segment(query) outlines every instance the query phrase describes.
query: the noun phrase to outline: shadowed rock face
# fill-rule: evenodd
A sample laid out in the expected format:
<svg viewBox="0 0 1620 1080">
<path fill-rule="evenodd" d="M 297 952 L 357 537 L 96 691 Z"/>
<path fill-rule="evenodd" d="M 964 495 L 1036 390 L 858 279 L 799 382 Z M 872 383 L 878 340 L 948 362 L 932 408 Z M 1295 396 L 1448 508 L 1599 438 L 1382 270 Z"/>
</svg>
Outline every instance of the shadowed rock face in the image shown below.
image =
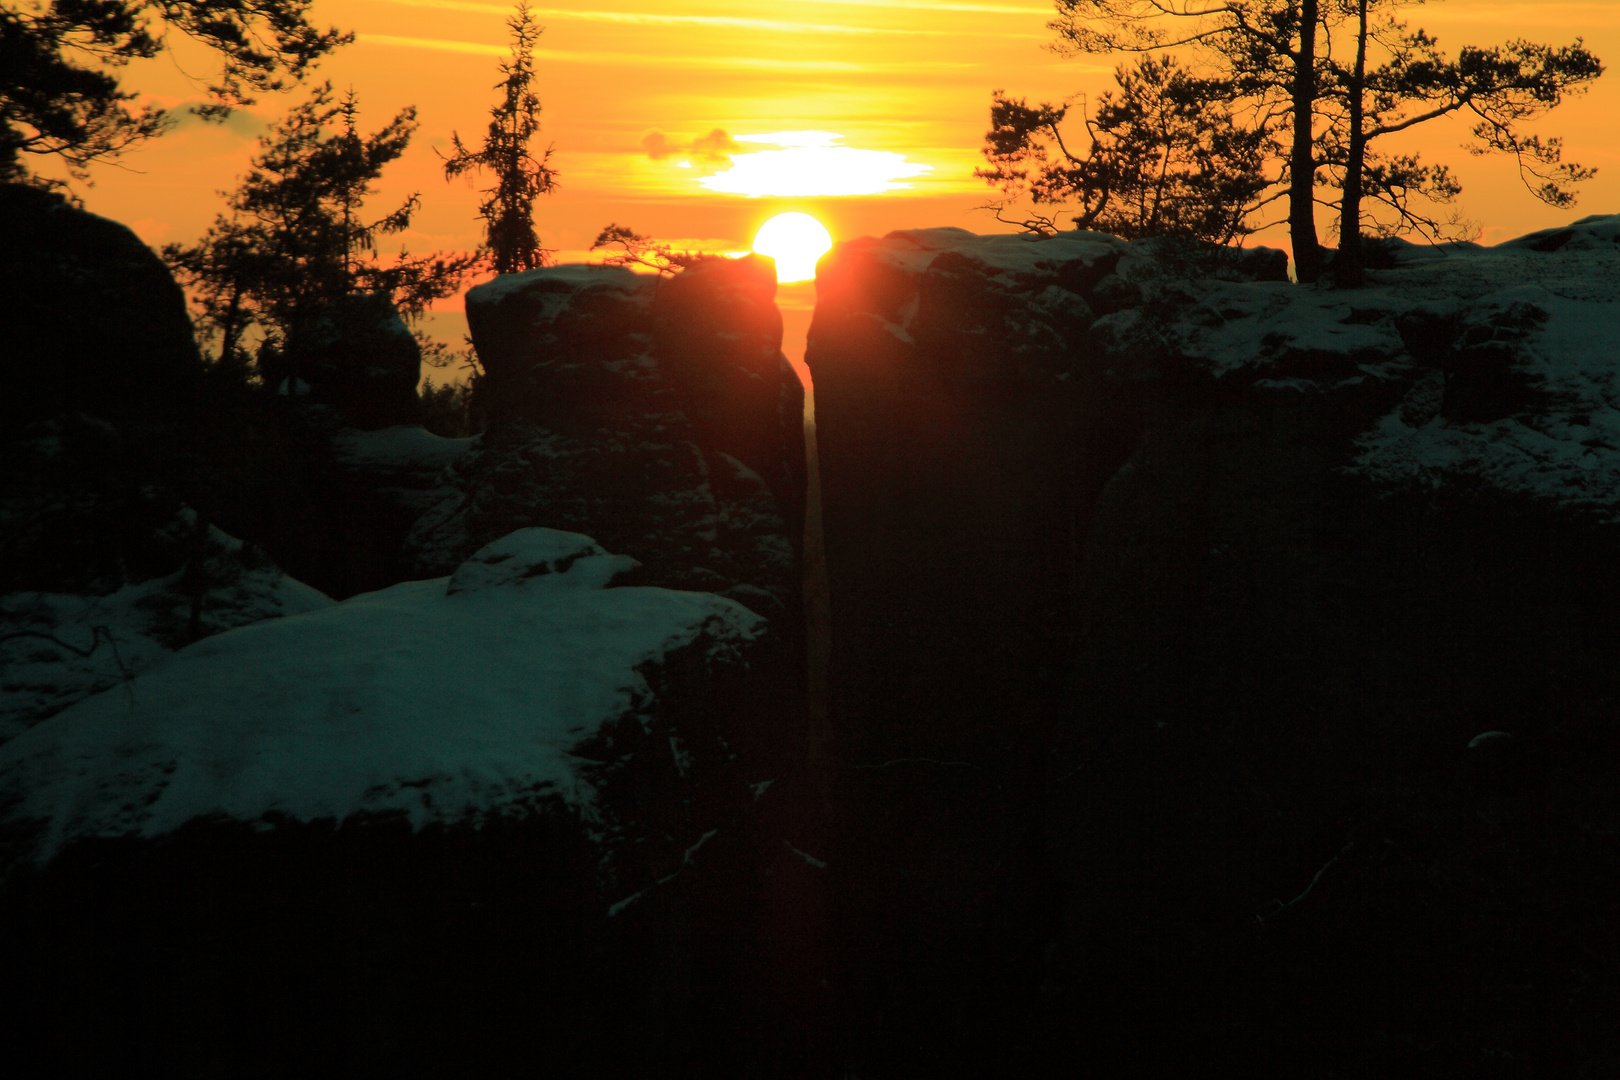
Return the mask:
<svg viewBox="0 0 1620 1080">
<path fill-rule="evenodd" d="M 466 303 L 469 327 L 485 374 L 479 393 L 492 424 L 520 418 L 561 432 L 587 432 L 645 409 L 656 371 L 644 358 L 650 338 L 650 301 L 657 281 L 622 268 L 563 266 L 503 276 L 469 291 Z"/>
<path fill-rule="evenodd" d="M 1262 253 L 1210 275 L 1198 255 L 1080 235 L 1037 243 L 932 230 L 844 244 L 825 260 L 807 361 L 814 372 L 833 630 L 830 690 L 842 761 L 836 849 L 849 1028 L 870 1072 L 898 1071 L 905 1047 L 937 1046 L 941 1072 L 1016 1047 L 1049 1066 L 1053 1056 L 1119 1073 L 1169 1074 L 1228 1061 L 1267 1076 L 1334 1059 L 1333 1076 L 1450 1068 L 1493 1045 L 1547 1068 L 1604 1060 L 1614 1049 L 1592 1004 L 1566 1012 L 1557 986 L 1591 986 L 1591 1002 L 1620 1000 L 1608 964 L 1564 942 L 1597 939 L 1617 911 L 1597 869 L 1612 842 L 1614 721 L 1620 702 L 1619 414 L 1611 390 L 1617 260 L 1610 218 L 1576 227 L 1576 239 L 1437 253 L 1395 246 L 1362 291 L 1291 287 Z M 1484 784 L 1466 746 L 1485 730 L 1511 731 L 1535 749 L 1510 783 Z M 1527 844 L 1546 855 L 1534 869 L 1518 861 Z"/>
<path fill-rule="evenodd" d="M 282 1075 L 343 1059 L 357 1075 L 404 1074 L 474 1060 L 501 1075 L 542 1059 L 550 1076 L 654 1075 L 676 1062 L 701 1062 L 707 1075 L 745 1075 L 781 1055 L 767 1036 L 785 1020 L 759 991 L 775 927 L 762 925 L 758 866 L 783 850 L 759 781 L 785 778 L 792 679 L 756 615 L 717 597 L 617 585 L 617 572 L 634 565 L 581 536 L 531 528 L 482 551 L 450 579 L 409 583 L 183 652 L 118 692 L 83 702 L 0 750 L 0 949 L 11 977 L 39 992 L 9 997 L 18 1049 L 60 1044 L 66 1027 L 97 1017 L 56 1059 L 74 1074 L 97 1075 L 132 1052 L 183 1076 L 198 1057 Z M 66 993 L 79 1004 L 74 1018 L 44 1002 Z M 444 1028 L 446 994 L 461 1002 Z M 143 1002 L 137 1021 L 118 1003 Z"/>
<path fill-rule="evenodd" d="M 992 1030 L 1022 1030 L 1023 990 L 1000 994 L 1020 956 L 1036 956 L 1056 914 L 1040 851 L 1040 778 L 1047 733 L 1064 704 L 1073 624 L 1073 562 L 1096 492 L 1129 448 L 1134 422 L 1124 397 L 1082 372 L 1082 343 L 1094 317 L 1084 290 L 1111 275 L 1127 251 L 1117 239 L 1091 235 L 1046 245 L 940 229 L 843 244 L 822 262 L 806 360 L 815 378 L 817 434 L 831 619 L 829 710 L 839 764 L 832 859 L 840 914 L 842 1019 L 868 1070 L 968 1071 Z"/>
<path fill-rule="evenodd" d="M 781 350 L 783 319 L 774 302 L 776 287 L 774 266 L 769 260 L 751 254 L 740 259 L 708 260 L 659 285 L 653 300 L 654 350 L 700 440 L 734 456 L 765 479 L 792 522 L 798 518 L 805 480 L 802 430 L 803 390 Z"/>
<path fill-rule="evenodd" d="M 148 424 L 176 418 L 190 405 L 201 363 L 181 290 L 155 253 L 124 225 L 72 207 L 63 197 L 21 185 L 0 185 L 0 291 L 6 306 L 0 373 L 12 389 L 0 404 L 0 423 L 10 426 L 72 410 L 119 422 L 137 418 Z"/>
</svg>

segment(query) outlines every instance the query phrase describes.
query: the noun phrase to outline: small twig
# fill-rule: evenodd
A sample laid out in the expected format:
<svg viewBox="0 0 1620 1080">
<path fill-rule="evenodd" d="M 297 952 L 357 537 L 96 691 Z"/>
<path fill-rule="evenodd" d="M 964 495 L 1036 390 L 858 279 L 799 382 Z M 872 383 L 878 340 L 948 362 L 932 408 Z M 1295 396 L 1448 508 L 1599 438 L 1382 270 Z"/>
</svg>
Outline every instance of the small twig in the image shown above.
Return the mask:
<svg viewBox="0 0 1620 1080">
<path fill-rule="evenodd" d="M 1303 891 L 1291 900 L 1285 903 L 1275 899 L 1270 902 L 1275 906 L 1270 909 L 1269 914 L 1257 913 L 1256 920 L 1262 926 L 1272 919 L 1302 902 L 1315 888 L 1329 869 L 1356 844 L 1352 839 L 1320 868 Z"/>
<path fill-rule="evenodd" d="M 27 630 L 17 631 L 0 635 L 0 643 L 17 638 L 32 637 L 46 640 L 83 658 L 87 658 L 94 653 L 100 642 L 100 633 L 105 627 L 93 627 L 92 641 L 89 650 L 81 649 L 48 633 L 37 631 Z"/>
<path fill-rule="evenodd" d="M 135 704 L 131 682 L 134 676 L 121 657 L 118 647 L 109 627 L 104 625 L 96 625 L 92 628 L 92 640 L 88 649 L 82 649 L 51 634 L 41 631 L 23 630 L 0 634 L 0 642 L 27 637 L 37 638 L 48 641 L 82 658 L 90 658 L 104 641 L 109 645 L 121 675 L 121 680 L 131 707 Z"/>
<path fill-rule="evenodd" d="M 825 861 L 817 858 L 802 850 L 797 847 L 784 838 L 783 843 L 791 852 L 797 855 L 814 868 L 823 870 L 827 869 L 829 864 Z"/>
<path fill-rule="evenodd" d="M 608 908 L 607 915 L 612 918 L 640 899 L 650 890 L 667 884 L 675 879 L 684 868 L 693 865 L 692 857 L 699 849 L 718 833 L 719 828 L 706 831 L 693 845 L 687 848 L 680 863 L 674 871 L 660 879 L 646 889 L 641 890 L 615 903 Z"/>
</svg>

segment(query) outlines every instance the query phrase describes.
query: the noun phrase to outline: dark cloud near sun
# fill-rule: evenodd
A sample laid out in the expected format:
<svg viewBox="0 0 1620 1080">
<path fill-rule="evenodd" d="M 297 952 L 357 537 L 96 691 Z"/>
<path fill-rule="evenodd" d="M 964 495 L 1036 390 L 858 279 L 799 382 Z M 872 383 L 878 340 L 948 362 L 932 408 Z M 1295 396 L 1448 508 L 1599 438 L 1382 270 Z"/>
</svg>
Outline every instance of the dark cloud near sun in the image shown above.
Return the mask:
<svg viewBox="0 0 1620 1080">
<path fill-rule="evenodd" d="M 238 107 L 222 120 L 206 120 L 197 114 L 192 107 L 203 103 L 202 99 L 192 99 L 168 108 L 168 116 L 174 131 L 193 129 L 222 129 L 243 140 L 255 138 L 265 133 L 272 124 L 267 118 L 247 109 Z"/>
<path fill-rule="evenodd" d="M 729 161 L 731 155 L 743 151 L 744 147 L 734 139 L 723 129 L 715 128 L 708 133 L 690 140 L 673 139 L 658 131 L 649 132 L 642 140 L 642 146 L 651 160 L 662 160 L 674 156 L 685 156 L 708 162 L 719 163 Z"/>
</svg>

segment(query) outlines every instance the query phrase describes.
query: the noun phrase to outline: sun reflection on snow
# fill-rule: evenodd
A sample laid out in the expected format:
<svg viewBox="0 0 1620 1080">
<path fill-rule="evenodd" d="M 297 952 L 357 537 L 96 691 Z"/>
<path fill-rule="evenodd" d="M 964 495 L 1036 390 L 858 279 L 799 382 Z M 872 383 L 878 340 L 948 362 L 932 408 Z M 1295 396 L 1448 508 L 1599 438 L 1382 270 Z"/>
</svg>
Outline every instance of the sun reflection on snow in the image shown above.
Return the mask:
<svg viewBox="0 0 1620 1080">
<path fill-rule="evenodd" d="M 715 192 L 740 195 L 789 197 L 870 195 L 912 187 L 902 180 L 932 171 L 932 166 L 911 162 L 899 153 L 865 150 L 838 145 L 843 136 L 832 132 L 806 130 L 735 136 L 737 142 L 781 148 L 734 155 L 729 169 L 697 181 Z"/>
</svg>

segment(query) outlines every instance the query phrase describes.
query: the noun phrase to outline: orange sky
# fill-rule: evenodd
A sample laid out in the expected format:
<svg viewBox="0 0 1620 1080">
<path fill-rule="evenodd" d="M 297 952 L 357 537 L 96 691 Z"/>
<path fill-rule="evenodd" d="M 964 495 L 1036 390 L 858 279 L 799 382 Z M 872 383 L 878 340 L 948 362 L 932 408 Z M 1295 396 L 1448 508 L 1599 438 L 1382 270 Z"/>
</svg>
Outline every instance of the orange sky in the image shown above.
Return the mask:
<svg viewBox="0 0 1620 1080">
<path fill-rule="evenodd" d="M 1004 228 L 975 209 L 991 192 L 974 177 L 992 89 L 1043 100 L 1111 86 L 1114 57 L 1061 58 L 1048 50 L 1050 7 L 1035 0 L 774 0 L 770 3 L 662 0 L 551 1 L 533 10 L 545 30 L 537 60 L 545 139 L 553 143 L 562 188 L 535 208 L 542 241 L 563 259 L 580 259 L 597 231 L 611 220 L 662 238 L 714 249 L 745 249 L 760 222 L 787 208 L 812 212 L 840 239 L 909 227 L 951 224 L 986 233 Z M 475 190 L 443 180 L 435 152 L 455 129 L 465 138 L 479 137 L 495 97 L 496 63 L 505 52 L 507 4 L 472 0 L 315 0 L 313 21 L 356 31 L 359 40 L 327 61 L 319 75 L 359 92 L 364 129 L 373 130 L 405 104 L 418 106 L 421 128 L 408 154 L 387 172 L 379 199 L 420 190 L 423 206 L 406 241 L 412 251 L 470 247 L 480 239 Z M 1411 9 L 1408 20 L 1438 35 L 1442 48 L 1495 44 L 1518 35 L 1560 45 L 1579 35 L 1613 70 L 1585 97 L 1566 104 L 1536 127 L 1566 138 L 1566 158 L 1601 169 L 1573 213 L 1543 207 L 1524 191 L 1504 159 L 1473 159 L 1459 149 L 1468 125 L 1441 121 L 1412 131 L 1410 145 L 1453 167 L 1464 183 L 1464 208 L 1490 243 L 1588 213 L 1620 213 L 1620 0 L 1550 3 L 1515 0 L 1446 0 Z M 235 186 L 266 120 L 282 113 L 288 102 L 277 97 L 222 128 L 190 120 L 115 167 L 100 167 L 84 198 L 89 209 L 128 223 L 149 243 L 194 239 L 222 207 L 216 190 Z M 654 131 L 675 148 L 718 127 L 734 137 L 806 130 L 837 134 L 846 148 L 892 153 L 928 170 L 885 194 L 828 198 L 752 198 L 709 190 L 698 181 L 728 166 L 687 152 L 652 161 L 642 143 Z M 175 55 L 130 67 L 126 84 L 167 104 L 180 105 L 199 93 L 183 72 L 204 73 L 208 56 L 181 48 Z M 1282 244 L 1281 232 L 1257 239 Z"/>
</svg>

